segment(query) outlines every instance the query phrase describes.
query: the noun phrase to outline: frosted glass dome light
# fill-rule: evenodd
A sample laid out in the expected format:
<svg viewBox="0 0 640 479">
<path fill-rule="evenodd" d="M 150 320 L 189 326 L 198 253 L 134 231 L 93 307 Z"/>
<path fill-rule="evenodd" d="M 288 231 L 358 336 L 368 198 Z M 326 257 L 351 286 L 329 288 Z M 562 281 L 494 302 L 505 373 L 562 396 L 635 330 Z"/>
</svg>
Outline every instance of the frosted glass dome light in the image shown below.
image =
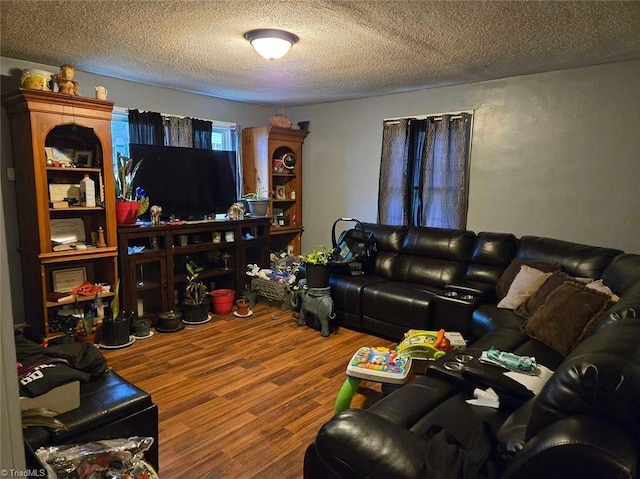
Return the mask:
<svg viewBox="0 0 640 479">
<path fill-rule="evenodd" d="M 251 44 L 258 53 L 264 58 L 270 60 L 278 59 L 282 57 L 288 52 L 292 45 L 298 41 L 298 37 L 291 33 L 285 31 L 273 29 L 259 29 L 247 32 L 244 36 Z"/>
</svg>

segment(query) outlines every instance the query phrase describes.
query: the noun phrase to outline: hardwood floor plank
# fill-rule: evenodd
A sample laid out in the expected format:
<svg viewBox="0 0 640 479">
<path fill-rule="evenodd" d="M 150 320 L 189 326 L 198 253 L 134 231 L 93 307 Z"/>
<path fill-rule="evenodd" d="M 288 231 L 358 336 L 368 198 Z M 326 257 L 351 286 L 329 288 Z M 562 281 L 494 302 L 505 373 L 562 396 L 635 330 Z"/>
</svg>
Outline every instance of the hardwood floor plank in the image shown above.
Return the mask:
<svg viewBox="0 0 640 479">
<path fill-rule="evenodd" d="M 360 346 L 389 345 L 387 340 L 342 328 L 325 339 L 314 329 L 298 326 L 291 311 L 280 311 L 258 303 L 251 318 L 237 318 L 231 315 L 214 317 L 209 323 L 187 327 L 176 333 L 157 333 L 126 348 L 102 350 L 110 366 L 128 380 L 150 393 L 159 410 L 160 478 L 165 479 L 199 478 L 206 479 L 292 479 L 301 477 L 304 452 L 320 428 L 332 415 L 336 395 L 344 381 L 347 362 Z M 379 383 L 367 383 L 355 396 L 352 405 L 358 407 L 370 405 L 382 396 Z"/>
</svg>

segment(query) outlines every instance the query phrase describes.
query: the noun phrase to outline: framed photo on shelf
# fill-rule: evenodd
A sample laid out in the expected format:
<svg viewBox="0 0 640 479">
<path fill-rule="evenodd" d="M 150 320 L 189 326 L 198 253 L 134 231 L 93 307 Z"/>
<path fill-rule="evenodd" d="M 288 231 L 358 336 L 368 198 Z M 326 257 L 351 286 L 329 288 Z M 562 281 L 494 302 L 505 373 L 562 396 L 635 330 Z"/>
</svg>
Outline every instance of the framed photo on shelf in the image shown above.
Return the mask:
<svg viewBox="0 0 640 479">
<path fill-rule="evenodd" d="M 285 187 L 282 185 L 277 185 L 276 188 L 275 195 L 277 200 L 282 200 L 286 199 L 286 194 Z"/>
<path fill-rule="evenodd" d="M 56 292 L 69 292 L 74 288 L 82 284 L 87 281 L 87 271 L 86 267 L 79 267 L 75 268 L 71 268 L 52 271 L 52 276 L 53 290 Z"/>
<path fill-rule="evenodd" d="M 77 167 L 82 168 L 91 168 L 93 163 L 93 151 L 88 151 L 80 150 L 75 152 L 74 159 Z"/>
</svg>

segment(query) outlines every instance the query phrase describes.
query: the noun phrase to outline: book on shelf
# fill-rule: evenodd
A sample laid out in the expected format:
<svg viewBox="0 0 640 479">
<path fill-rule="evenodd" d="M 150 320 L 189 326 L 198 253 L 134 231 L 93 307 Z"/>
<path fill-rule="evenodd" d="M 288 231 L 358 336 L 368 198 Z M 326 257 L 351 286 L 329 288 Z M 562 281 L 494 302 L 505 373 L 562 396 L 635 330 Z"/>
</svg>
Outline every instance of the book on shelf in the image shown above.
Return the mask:
<svg viewBox="0 0 640 479">
<path fill-rule="evenodd" d="M 47 301 L 52 302 L 56 302 L 61 303 L 75 300 L 74 294 L 67 292 L 59 292 L 51 291 L 47 293 Z"/>
</svg>

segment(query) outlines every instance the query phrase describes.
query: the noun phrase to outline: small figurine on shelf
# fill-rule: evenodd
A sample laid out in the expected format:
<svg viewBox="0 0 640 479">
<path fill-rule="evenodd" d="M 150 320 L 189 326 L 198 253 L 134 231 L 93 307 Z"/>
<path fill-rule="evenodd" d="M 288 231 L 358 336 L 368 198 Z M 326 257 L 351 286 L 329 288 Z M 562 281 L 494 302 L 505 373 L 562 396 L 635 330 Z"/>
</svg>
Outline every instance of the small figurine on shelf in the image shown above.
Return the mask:
<svg viewBox="0 0 640 479">
<path fill-rule="evenodd" d="M 297 226 L 297 218 L 295 212 L 292 217 L 292 224 L 293 226 Z"/>
<path fill-rule="evenodd" d="M 101 225 L 98 229 L 98 233 L 97 246 L 98 248 L 107 247 L 105 239 L 104 230 L 102 226 Z"/>
<path fill-rule="evenodd" d="M 72 65 L 65 64 L 60 67 L 60 73 L 56 74 L 56 82 L 58 86 L 59 93 L 66 94 L 74 96 L 78 96 L 78 83 L 73 80 L 75 73 L 75 69 Z"/>
<path fill-rule="evenodd" d="M 245 211 L 245 207 L 244 203 L 237 202 L 232 204 L 228 211 L 227 215 L 230 220 L 240 220 L 244 219 Z"/>
<path fill-rule="evenodd" d="M 160 216 L 162 212 L 162 208 L 161 207 L 157 205 L 153 205 L 150 209 L 151 222 L 152 226 L 159 226 L 160 224 Z"/>
</svg>

